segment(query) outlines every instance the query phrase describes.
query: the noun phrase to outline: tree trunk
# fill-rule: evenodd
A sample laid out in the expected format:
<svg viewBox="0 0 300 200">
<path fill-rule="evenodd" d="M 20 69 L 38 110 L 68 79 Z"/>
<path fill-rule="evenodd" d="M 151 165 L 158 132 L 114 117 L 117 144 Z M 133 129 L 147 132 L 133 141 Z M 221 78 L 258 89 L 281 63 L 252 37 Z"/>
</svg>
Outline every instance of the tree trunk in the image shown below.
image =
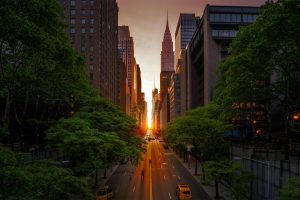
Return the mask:
<svg viewBox="0 0 300 200">
<path fill-rule="evenodd" d="M 199 175 L 198 174 L 198 169 L 197 171 L 198 166 L 198 162 L 196 156 L 195 159 L 195 176 Z"/>
<path fill-rule="evenodd" d="M 21 121 L 23 121 L 27 111 L 29 100 L 29 89 L 27 89 L 26 92 L 25 102 L 24 105 L 23 112 L 21 117 Z"/>
<path fill-rule="evenodd" d="M 203 181 L 205 182 L 206 181 L 205 170 L 202 164 L 202 173 Z"/>
<path fill-rule="evenodd" d="M 104 175 L 103 173 L 103 178 L 106 179 L 107 177 L 107 170 L 105 166 Z"/>
<path fill-rule="evenodd" d="M 220 198 L 219 193 L 219 187 L 217 178 L 215 178 L 215 193 L 216 191 L 215 199 L 219 199 Z"/>
<path fill-rule="evenodd" d="M 96 168 L 95 173 L 95 188 L 99 187 L 98 186 L 98 170 Z"/>
<path fill-rule="evenodd" d="M 11 105 L 10 94 L 8 94 L 6 100 L 5 110 L 4 115 L 3 122 L 9 124 L 9 120 L 10 112 Z"/>
</svg>

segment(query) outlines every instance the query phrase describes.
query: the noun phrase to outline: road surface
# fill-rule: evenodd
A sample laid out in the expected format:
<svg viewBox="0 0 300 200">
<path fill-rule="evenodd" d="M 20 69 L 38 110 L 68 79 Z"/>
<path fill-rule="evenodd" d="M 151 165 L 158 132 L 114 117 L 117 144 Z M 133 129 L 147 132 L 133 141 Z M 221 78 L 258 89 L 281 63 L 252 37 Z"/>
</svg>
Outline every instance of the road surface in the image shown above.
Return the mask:
<svg viewBox="0 0 300 200">
<path fill-rule="evenodd" d="M 177 184 L 184 183 L 188 184 L 192 192 L 192 200 L 211 200 L 203 190 L 199 184 L 187 170 L 178 160 L 170 149 L 166 150 L 163 148 L 162 143 L 157 140 L 151 140 L 148 144 L 146 153 L 142 156 L 143 160 L 136 167 L 130 164 L 120 165 L 113 175 L 110 178 L 107 183 L 112 189 L 114 193 L 114 200 L 173 200 L 177 199 L 175 193 L 175 188 Z M 144 172 L 144 177 L 142 177 L 142 169 Z M 148 133 L 152 134 L 150 130 Z"/>
</svg>

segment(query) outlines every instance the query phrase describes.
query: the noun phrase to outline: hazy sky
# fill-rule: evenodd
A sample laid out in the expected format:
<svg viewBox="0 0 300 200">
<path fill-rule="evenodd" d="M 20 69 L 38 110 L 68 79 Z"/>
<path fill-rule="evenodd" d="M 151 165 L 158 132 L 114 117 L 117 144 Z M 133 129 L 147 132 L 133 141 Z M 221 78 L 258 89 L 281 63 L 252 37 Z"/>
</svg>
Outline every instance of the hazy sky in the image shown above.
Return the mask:
<svg viewBox="0 0 300 200">
<path fill-rule="evenodd" d="M 140 64 L 142 80 L 142 89 L 146 96 L 146 100 L 148 103 L 148 118 L 150 118 L 151 108 L 152 90 L 154 86 L 154 78 L 156 87 L 159 88 L 160 58 L 161 44 L 166 24 L 167 10 L 169 14 L 169 23 L 174 45 L 175 45 L 174 37 L 179 15 L 181 13 L 195 13 L 196 15 L 201 17 L 206 4 L 215 5 L 232 5 L 259 6 L 264 4 L 265 0 L 117 0 L 119 8 L 119 25 L 128 25 L 130 29 L 130 32 L 134 39 L 135 53 L 136 61 Z"/>
</svg>

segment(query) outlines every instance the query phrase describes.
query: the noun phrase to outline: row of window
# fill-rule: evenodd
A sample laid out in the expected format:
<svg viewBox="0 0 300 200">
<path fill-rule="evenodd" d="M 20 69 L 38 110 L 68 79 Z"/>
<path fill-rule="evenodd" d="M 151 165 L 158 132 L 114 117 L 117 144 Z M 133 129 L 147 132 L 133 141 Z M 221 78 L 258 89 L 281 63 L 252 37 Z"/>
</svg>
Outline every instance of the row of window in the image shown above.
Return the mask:
<svg viewBox="0 0 300 200">
<path fill-rule="evenodd" d="M 70 4 L 71 6 L 75 6 L 76 4 L 76 0 L 71 0 Z M 90 6 L 94 6 L 94 0 L 90 0 Z M 86 0 L 82 0 L 82 5 L 85 6 L 86 6 Z"/>
<path fill-rule="evenodd" d="M 76 10 L 75 9 L 71 9 L 70 12 L 71 16 L 77 15 L 76 14 Z M 94 14 L 94 10 L 90 10 L 90 15 L 93 16 Z M 82 10 L 82 15 L 86 15 L 86 10 Z"/>
<path fill-rule="evenodd" d="M 76 25 L 76 20 L 72 18 L 70 20 L 70 24 L 74 25 L 75 23 Z M 86 19 L 82 19 L 81 22 L 82 24 L 86 24 Z M 94 24 L 94 19 L 90 19 L 90 24 Z"/>
<path fill-rule="evenodd" d="M 224 37 L 228 38 L 228 37 L 232 38 L 236 37 L 238 31 L 236 30 L 212 30 L 212 36 L 215 37 Z"/>
<path fill-rule="evenodd" d="M 70 33 L 72 34 L 76 33 L 76 32 L 75 28 L 70 28 Z M 82 28 L 81 31 L 81 33 L 86 33 L 87 32 L 85 28 Z M 92 33 L 94 33 L 94 28 L 90 28 L 89 32 Z"/>
<path fill-rule="evenodd" d="M 84 46 L 82 46 L 81 49 L 82 52 L 85 52 L 86 51 L 86 47 Z M 89 48 L 90 52 L 93 52 L 94 51 L 94 47 L 92 46 L 90 47 Z"/>
<path fill-rule="evenodd" d="M 209 18 L 211 22 L 223 22 L 240 23 L 242 22 L 247 23 L 251 23 L 255 22 L 256 19 L 258 15 L 254 14 L 226 14 L 212 13 L 214 14 L 210 14 Z"/>
</svg>

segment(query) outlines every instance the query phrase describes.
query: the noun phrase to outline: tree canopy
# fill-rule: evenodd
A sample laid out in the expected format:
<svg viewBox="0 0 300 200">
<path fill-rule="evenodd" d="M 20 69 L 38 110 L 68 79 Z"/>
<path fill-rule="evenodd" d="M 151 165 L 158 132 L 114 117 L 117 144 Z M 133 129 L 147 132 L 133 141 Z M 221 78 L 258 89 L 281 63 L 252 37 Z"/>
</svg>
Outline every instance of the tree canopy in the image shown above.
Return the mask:
<svg viewBox="0 0 300 200">
<path fill-rule="evenodd" d="M 300 42 L 299 38 L 300 32 L 299 22 L 300 23 L 299 0 L 280 0 L 273 3 L 269 3 L 262 7 L 256 22 L 246 27 L 242 27 L 238 33 L 230 48 L 230 55 L 218 66 L 218 82 L 215 91 L 214 100 L 231 116 L 241 115 L 241 111 L 237 105 L 241 103 L 250 103 L 263 106 L 270 114 L 272 107 L 282 111 L 283 120 L 286 119 L 287 114 L 291 112 L 298 112 L 300 108 L 300 82 L 298 77 L 300 76 Z"/>
<path fill-rule="evenodd" d="M 17 199 L 23 200 L 54 199 L 91 199 L 91 196 L 87 188 L 87 183 L 85 179 L 75 177 L 69 170 L 62 168 L 59 163 L 50 160 L 36 161 L 32 161 L 31 157 L 25 154 L 12 152 L 12 151 L 0 148 L 0 195 L 1 199 Z"/>
</svg>

